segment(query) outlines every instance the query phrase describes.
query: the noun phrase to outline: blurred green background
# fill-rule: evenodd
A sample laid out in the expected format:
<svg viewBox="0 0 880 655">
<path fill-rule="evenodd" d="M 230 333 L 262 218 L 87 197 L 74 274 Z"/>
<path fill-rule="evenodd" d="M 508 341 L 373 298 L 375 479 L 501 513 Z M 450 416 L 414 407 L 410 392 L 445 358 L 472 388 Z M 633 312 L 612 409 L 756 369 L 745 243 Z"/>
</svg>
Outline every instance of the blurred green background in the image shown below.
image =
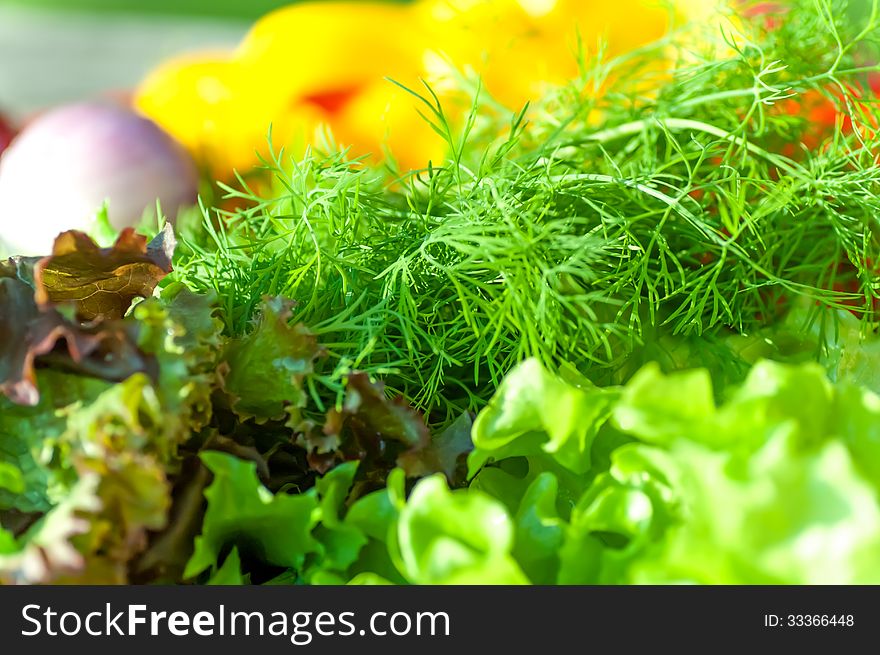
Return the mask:
<svg viewBox="0 0 880 655">
<path fill-rule="evenodd" d="M 177 53 L 196 50 L 234 47 L 255 19 L 273 9 L 290 4 L 296 0 L 0 0 L 0 112 L 21 120 L 34 112 L 62 103 L 130 90 L 157 63 Z"/>
<path fill-rule="evenodd" d="M 252 19 L 280 6 L 290 4 L 290 0 L 0 0 L 0 5 L 16 5 L 33 9 L 46 9 L 72 11 L 85 11 L 98 13 L 131 13 L 144 15 L 151 14 L 206 16 L 243 19 Z"/>
</svg>

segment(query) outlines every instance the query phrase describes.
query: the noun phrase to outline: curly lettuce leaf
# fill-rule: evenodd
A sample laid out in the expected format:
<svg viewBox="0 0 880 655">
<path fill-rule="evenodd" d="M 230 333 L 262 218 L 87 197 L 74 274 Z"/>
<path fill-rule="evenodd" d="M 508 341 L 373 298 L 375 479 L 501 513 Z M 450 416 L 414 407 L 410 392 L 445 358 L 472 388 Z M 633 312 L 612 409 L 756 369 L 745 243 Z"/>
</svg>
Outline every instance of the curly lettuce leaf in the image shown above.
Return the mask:
<svg viewBox="0 0 880 655">
<path fill-rule="evenodd" d="M 10 509 L 27 513 L 47 511 L 67 493 L 67 486 L 58 477 L 59 465 L 67 465 L 66 461 L 52 465 L 47 460 L 52 451 L 45 447 L 61 437 L 67 428 L 67 415 L 61 411 L 68 407 L 91 403 L 111 386 L 108 382 L 44 369 L 38 376 L 39 403 L 33 407 L 16 405 L 0 395 L 0 463 L 14 467 L 21 473 L 25 488 L 20 493 L 0 488 L 0 511 Z"/>
<path fill-rule="evenodd" d="M 449 491 L 444 476 L 437 474 L 422 480 L 415 486 L 405 507 L 401 510 L 392 551 L 404 577 L 413 584 L 523 584 L 529 581 L 513 557 L 514 525 L 505 507 L 490 497 L 476 491 Z"/>
<path fill-rule="evenodd" d="M 117 320 L 86 324 L 81 324 L 71 320 L 54 307 L 38 307 L 33 289 L 19 279 L 3 276 L 0 271 L 0 393 L 20 405 L 33 406 L 39 403 L 36 369 L 37 364 L 50 364 L 61 369 L 119 382 L 134 373 L 147 371 L 151 366 L 148 358 L 139 351 L 135 342 L 136 326 L 129 321 Z"/>
<path fill-rule="evenodd" d="M 55 241 L 52 254 L 36 262 L 33 269 L 37 303 L 41 305 L 64 303 L 73 303 L 78 318 L 89 321 L 97 319 L 118 319 L 123 317 L 135 298 L 149 298 L 158 284 L 172 269 L 172 258 L 177 243 L 171 225 L 166 223 L 165 229 L 150 241 L 130 228 L 123 230 L 112 247 L 100 248 L 87 234 L 77 231 L 63 232 Z"/>
<path fill-rule="evenodd" d="M 240 552 L 246 551 L 262 561 L 278 566 L 297 569 L 302 567 L 306 555 L 318 551 L 319 545 L 311 533 L 317 522 L 318 502 L 314 494 L 271 494 L 257 478 L 256 463 L 219 452 L 203 452 L 201 459 L 214 475 L 214 480 L 205 492 L 208 503 L 201 534 L 196 538 L 194 552 L 185 569 L 184 578 L 191 578 L 217 566 L 219 558 L 225 547 L 238 546 Z"/>
<path fill-rule="evenodd" d="M 352 524 L 344 521 L 344 510 L 346 501 L 358 469 L 358 462 L 354 461 L 339 465 L 315 482 L 315 488 L 320 499 L 321 523 L 314 531 L 314 537 L 322 545 L 322 550 L 320 566 L 325 569 L 344 571 L 356 561 L 361 550 L 367 542 L 367 538 L 362 531 Z"/>
<path fill-rule="evenodd" d="M 859 475 L 848 450 L 840 441 L 832 441 L 814 450 L 802 451 L 793 435 L 778 434 L 745 462 L 737 462 L 728 454 L 689 444 L 679 444 L 671 451 L 680 477 L 683 514 L 680 524 L 672 528 L 652 553 L 633 563 L 628 581 L 665 583 L 682 581 L 711 584 L 877 584 L 880 579 L 880 515 L 875 488 Z"/>
<path fill-rule="evenodd" d="M 401 397 L 389 398 L 384 383 L 372 380 L 365 373 L 353 373 L 347 377 L 344 401 L 341 408 L 329 409 L 325 424 L 317 437 L 314 430 L 304 433 L 301 443 L 309 452 L 309 462 L 318 472 L 326 470 L 337 460 L 357 459 L 363 462 L 365 471 L 372 477 L 383 476 L 397 464 L 411 475 L 422 474 L 427 460 L 422 458 L 431 444 L 430 434 L 422 416 Z"/>
<path fill-rule="evenodd" d="M 475 448 L 467 460 L 471 478 L 487 462 L 518 456 L 528 456 L 547 453 L 560 465 L 576 474 L 584 474 L 592 467 L 591 447 L 600 429 L 610 416 L 610 412 L 616 393 L 613 389 L 602 389 L 585 382 L 585 386 L 577 386 L 568 383 L 548 371 L 536 359 L 529 359 L 518 365 L 504 380 L 486 408 L 478 416 L 474 423 L 472 435 Z"/>
<path fill-rule="evenodd" d="M 229 397 L 231 408 L 244 419 L 254 418 L 260 421 L 283 419 L 286 406 L 301 407 L 306 401 L 306 392 L 303 385 L 305 377 L 313 371 L 314 362 L 323 353 L 314 335 L 302 324 L 290 325 L 292 303 L 278 298 L 265 300 L 253 331 L 243 337 L 232 340 L 227 345 L 223 356 L 224 390 Z"/>
<path fill-rule="evenodd" d="M 557 578 L 559 566 L 558 553 L 564 541 L 566 523 L 557 505 L 558 495 L 558 480 L 552 473 L 542 472 L 530 484 L 522 498 L 519 509 L 514 517 L 515 537 L 513 555 L 531 581 L 537 584 L 550 584 Z"/>
<path fill-rule="evenodd" d="M 78 576 L 88 565 L 87 558 L 75 541 L 88 533 L 90 525 L 87 515 L 99 511 L 102 505 L 97 493 L 100 480 L 96 474 L 82 476 L 69 491 L 67 497 L 48 512 L 24 534 L 16 539 L 9 532 L 0 530 L 0 583 L 19 584 L 43 584 L 57 582 L 66 575 Z"/>
<path fill-rule="evenodd" d="M 717 404 L 710 377 L 702 370 L 663 374 L 655 364 L 644 367 L 610 400 L 610 423 L 604 423 L 594 448 L 593 467 L 581 495 L 569 512 L 559 496 L 562 489 L 571 488 L 547 468 L 548 455 L 540 445 L 547 436 L 530 434 L 529 448 L 497 449 L 494 463 L 481 469 L 470 488 L 503 500 L 514 516 L 515 536 L 512 554 L 533 581 L 569 584 L 656 583 L 769 584 L 877 583 L 880 573 L 880 505 L 877 501 L 880 445 L 880 397 L 863 388 L 829 381 L 822 366 L 758 361 L 741 384 L 726 389 L 727 400 Z M 500 406 L 533 408 L 540 397 L 534 385 L 523 384 L 517 394 L 504 387 L 484 413 L 494 419 Z M 559 378 L 538 387 L 573 392 Z M 533 370 L 530 381 L 551 374 Z M 522 442 L 522 433 L 503 444 Z M 474 437 L 478 447 L 491 441 Z"/>
</svg>

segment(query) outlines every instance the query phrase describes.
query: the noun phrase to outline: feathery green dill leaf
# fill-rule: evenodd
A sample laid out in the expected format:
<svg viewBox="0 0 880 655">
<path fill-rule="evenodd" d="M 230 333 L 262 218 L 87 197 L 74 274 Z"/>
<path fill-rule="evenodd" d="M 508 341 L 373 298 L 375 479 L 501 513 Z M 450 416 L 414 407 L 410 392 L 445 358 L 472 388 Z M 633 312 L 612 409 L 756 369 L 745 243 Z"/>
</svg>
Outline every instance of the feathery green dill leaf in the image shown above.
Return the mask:
<svg viewBox="0 0 880 655">
<path fill-rule="evenodd" d="M 196 289 L 217 291 L 229 333 L 245 333 L 263 295 L 281 295 L 297 300 L 293 320 L 309 324 L 329 353 L 316 395 L 340 393 L 342 376 L 356 368 L 383 378 L 390 392 L 401 393 L 441 424 L 483 404 L 506 372 L 525 357 L 534 357 L 551 366 L 568 361 L 597 379 L 617 382 L 631 370 L 625 358 L 656 334 L 720 338 L 729 333 L 748 334 L 779 318 L 794 296 L 809 300 L 817 308 L 848 308 L 870 323 L 878 288 L 880 180 L 877 103 L 862 98 L 880 34 L 878 2 L 866 12 L 847 14 L 846 3 L 829 0 L 798 0 L 775 30 L 745 19 L 732 19 L 698 47 L 678 34 L 617 59 L 581 59 L 581 77 L 531 106 L 508 112 L 472 84 L 473 107 L 462 119 L 453 120 L 430 88 L 409 91 L 421 100 L 421 114 L 448 142 L 448 158 L 407 175 L 349 160 L 345 152 L 324 155 L 314 150 L 293 161 L 279 151 L 265 165 L 275 182 L 273 193 L 252 189 L 244 180 L 226 193 L 246 207 L 236 212 L 205 212 L 205 238 L 188 240 L 175 275 Z M 836 104 L 842 120 L 812 146 L 810 117 L 790 112 L 787 104 L 814 93 Z M 673 59 L 672 71 L 657 63 Z"/>
</svg>

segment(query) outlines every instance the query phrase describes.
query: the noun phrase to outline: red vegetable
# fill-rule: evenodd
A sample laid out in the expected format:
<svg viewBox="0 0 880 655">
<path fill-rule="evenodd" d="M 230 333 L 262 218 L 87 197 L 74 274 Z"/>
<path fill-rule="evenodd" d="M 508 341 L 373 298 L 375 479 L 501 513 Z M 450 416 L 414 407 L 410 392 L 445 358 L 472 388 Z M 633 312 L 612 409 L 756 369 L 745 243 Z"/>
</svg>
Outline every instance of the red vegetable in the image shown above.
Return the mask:
<svg viewBox="0 0 880 655">
<path fill-rule="evenodd" d="M 9 123 L 5 121 L 2 115 L 0 115 L 0 155 L 10 143 L 15 134 Z"/>
<path fill-rule="evenodd" d="M 777 2 L 741 2 L 744 6 L 743 15 L 750 18 L 762 18 L 765 30 L 772 31 L 777 29 L 781 24 L 788 9 L 783 3 Z"/>
</svg>

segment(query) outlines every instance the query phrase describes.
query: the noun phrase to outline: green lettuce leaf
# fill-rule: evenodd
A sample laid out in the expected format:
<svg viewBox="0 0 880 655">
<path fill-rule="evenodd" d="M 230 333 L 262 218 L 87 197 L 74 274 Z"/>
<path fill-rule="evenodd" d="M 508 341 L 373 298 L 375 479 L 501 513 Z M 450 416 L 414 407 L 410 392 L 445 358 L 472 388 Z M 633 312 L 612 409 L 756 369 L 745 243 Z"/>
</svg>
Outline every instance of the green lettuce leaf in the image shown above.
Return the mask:
<svg viewBox="0 0 880 655">
<path fill-rule="evenodd" d="M 201 459 L 214 475 L 214 480 L 205 492 L 208 503 L 201 534 L 195 540 L 195 550 L 186 567 L 183 577 L 192 578 L 217 565 L 219 557 L 225 546 L 238 546 L 240 552 L 246 552 L 267 563 L 282 567 L 301 568 L 307 554 L 316 552 L 320 546 L 311 533 L 317 522 L 318 502 L 313 494 L 271 494 L 257 478 L 256 464 L 219 452 L 203 452 Z"/>
<path fill-rule="evenodd" d="M 306 393 L 303 386 L 304 378 L 313 371 L 313 363 L 322 353 L 314 335 L 303 324 L 290 325 L 291 303 L 275 297 L 263 303 L 255 328 L 247 335 L 229 342 L 224 353 L 224 388 L 229 397 L 232 409 L 243 418 L 254 418 L 258 420 L 283 419 L 286 406 L 300 407 L 306 402 Z"/>
<path fill-rule="evenodd" d="M 208 585 L 230 585 L 239 586 L 244 584 L 244 577 L 241 572 L 241 562 L 238 549 L 234 547 L 222 564 L 206 583 Z"/>
<path fill-rule="evenodd" d="M 345 517 L 346 524 L 354 526 L 370 537 L 384 543 L 388 541 L 390 532 L 396 524 L 401 510 L 405 505 L 406 501 L 405 486 L 405 472 L 401 469 L 394 469 L 389 475 L 384 488 L 365 495 L 356 501 L 351 507 Z"/>
<path fill-rule="evenodd" d="M 514 533 L 513 521 L 500 503 L 477 491 L 449 491 L 444 476 L 437 474 L 419 481 L 400 514 L 393 550 L 399 568 L 407 580 L 415 584 L 523 584 L 529 581 L 512 556 Z"/>
<path fill-rule="evenodd" d="M 545 388 L 574 395 L 561 378 L 538 384 L 503 385 L 474 428 L 496 424 L 500 406 L 533 431 L 500 430 L 475 437 L 476 448 L 496 446 L 492 464 L 483 467 L 471 483 L 470 493 L 478 492 L 502 501 L 514 517 L 513 559 L 533 582 L 572 584 L 662 583 L 771 584 L 877 583 L 880 575 L 880 506 L 877 499 L 880 470 L 880 397 L 862 387 L 831 382 L 822 366 L 812 363 L 798 365 L 758 360 L 741 383 L 725 389 L 726 400 L 718 404 L 710 377 L 703 369 L 665 374 L 649 363 L 609 399 L 611 423 L 597 416 L 591 461 L 594 467 L 583 479 L 582 492 L 570 511 L 562 492 L 570 494 L 577 487 L 547 467 L 546 435 L 534 432 L 536 404 Z M 552 375 L 532 368 L 529 381 Z M 550 405 L 546 420 L 558 414 L 558 405 Z M 491 442 L 496 433 L 503 437 L 498 444 Z"/>
<path fill-rule="evenodd" d="M 67 430 L 66 408 L 90 403 L 111 385 L 106 382 L 51 370 L 42 370 L 38 376 L 39 392 L 39 404 L 33 407 L 19 406 L 0 395 L 0 463 L 14 467 L 21 473 L 25 489 L 19 493 L 0 487 L 0 510 L 11 509 L 26 513 L 47 511 L 67 493 L 69 483 L 59 478 L 57 464 L 68 465 L 67 459 L 52 466 L 52 450 L 46 446 L 52 444 Z"/>
<path fill-rule="evenodd" d="M 551 472 L 541 472 L 529 486 L 521 500 L 519 509 L 514 518 L 515 536 L 513 555 L 533 584 L 549 584 L 555 581 L 559 566 L 558 554 L 564 540 L 566 524 L 557 506 L 558 492 L 558 480 Z"/>
<path fill-rule="evenodd" d="M 731 455 L 688 443 L 677 444 L 671 454 L 681 478 L 682 518 L 651 554 L 634 563 L 628 581 L 643 583 L 688 582 L 718 584 L 877 584 L 880 579 L 880 517 L 876 489 L 860 476 L 846 447 L 840 441 L 831 441 L 816 449 L 802 450 L 794 434 L 777 433 L 746 462 L 736 462 Z"/>
<path fill-rule="evenodd" d="M 493 460 L 546 453 L 562 466 L 576 474 L 586 473 L 592 467 L 591 448 L 599 430 L 609 418 L 616 393 L 615 389 L 602 389 L 592 386 L 576 386 L 547 371 L 538 360 L 530 359 L 520 364 L 508 374 L 487 406 L 476 418 L 472 433 L 475 449 L 468 458 L 469 474 L 472 478 L 482 466 Z"/>
<path fill-rule="evenodd" d="M 321 524 L 315 528 L 314 537 L 321 544 L 323 553 L 320 558 L 320 566 L 325 569 L 344 571 L 357 560 L 359 552 L 367 542 L 367 538 L 362 531 L 352 524 L 343 520 L 344 506 L 358 469 L 358 461 L 341 464 L 316 481 L 315 488 L 320 500 Z"/>
<path fill-rule="evenodd" d="M 715 409 L 711 380 L 706 369 L 697 369 L 672 373 L 665 377 L 657 364 L 649 364 L 642 368 L 627 384 L 613 410 L 614 421 L 619 429 L 644 441 L 663 443 L 674 438 L 698 432 L 705 433 L 707 420 L 712 419 Z"/>
</svg>

